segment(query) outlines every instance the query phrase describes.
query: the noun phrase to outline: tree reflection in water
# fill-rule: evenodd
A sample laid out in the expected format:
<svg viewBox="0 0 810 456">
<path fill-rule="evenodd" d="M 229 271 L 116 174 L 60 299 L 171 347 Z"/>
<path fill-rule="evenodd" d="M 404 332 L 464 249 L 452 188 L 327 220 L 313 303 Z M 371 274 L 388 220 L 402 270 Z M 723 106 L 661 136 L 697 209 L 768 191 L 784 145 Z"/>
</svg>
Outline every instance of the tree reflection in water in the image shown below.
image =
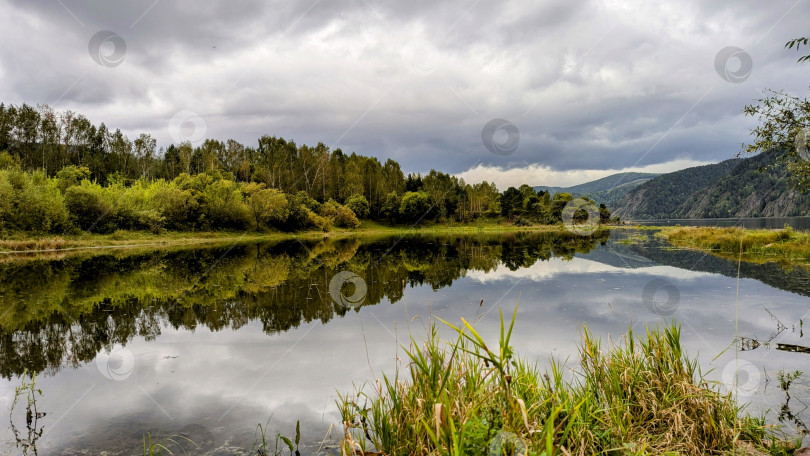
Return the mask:
<svg viewBox="0 0 810 456">
<path fill-rule="evenodd" d="M 553 257 L 573 258 L 575 253 L 586 253 L 607 240 L 610 232 L 602 231 L 586 238 L 569 232 L 462 236 L 411 236 L 362 242 L 357 239 L 324 240 L 306 245 L 293 241 L 140 253 L 117 252 L 93 256 L 56 259 L 32 259 L 0 264 L 0 304 L 4 310 L 0 314 L 0 374 L 9 379 L 27 371 L 52 375 L 64 366 L 76 367 L 93 360 L 100 351 L 139 337 L 149 340 L 156 338 L 164 327 L 194 329 L 201 325 L 214 331 L 226 328 L 238 329 L 251 321 L 260 321 L 266 334 L 284 331 L 315 320 L 326 322 L 351 310 L 334 303 L 329 294 L 330 279 L 340 270 L 350 270 L 366 280 L 367 292 L 363 305 L 374 305 L 384 300 L 394 303 L 402 298 L 405 286 L 429 285 L 435 290 L 448 286 L 471 270 L 491 271 L 501 264 L 513 271 Z"/>
</svg>

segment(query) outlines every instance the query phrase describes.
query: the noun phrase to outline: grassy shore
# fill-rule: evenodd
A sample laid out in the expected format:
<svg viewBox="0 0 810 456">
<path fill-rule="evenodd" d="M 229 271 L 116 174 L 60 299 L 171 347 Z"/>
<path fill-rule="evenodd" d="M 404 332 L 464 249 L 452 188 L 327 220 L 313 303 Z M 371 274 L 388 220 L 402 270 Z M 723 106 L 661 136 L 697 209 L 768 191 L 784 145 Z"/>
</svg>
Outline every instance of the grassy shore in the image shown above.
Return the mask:
<svg viewBox="0 0 810 456">
<path fill-rule="evenodd" d="M 802 232 L 797 232 L 788 227 L 781 229 L 745 229 L 737 227 L 724 228 L 716 227 L 664 227 L 657 235 L 665 238 L 672 244 L 678 247 L 692 248 L 724 257 L 759 263 L 778 261 L 794 264 L 810 264 L 810 233 Z"/>
<path fill-rule="evenodd" d="M 352 230 L 340 228 L 334 228 L 327 233 L 319 230 L 292 232 L 271 231 L 257 232 L 212 231 L 208 232 L 179 232 L 169 231 L 159 234 L 143 231 L 119 231 L 109 234 L 96 234 L 88 233 L 60 236 L 37 236 L 25 233 L 15 233 L 0 239 L 0 254 L 47 252 L 107 248 L 122 248 L 175 246 L 220 243 L 267 241 L 280 241 L 290 239 L 316 239 L 326 237 L 343 237 L 356 236 L 369 237 L 399 235 L 414 233 L 441 234 L 465 234 L 526 231 L 564 231 L 563 225 L 550 225 L 518 226 L 510 224 L 493 222 L 470 224 L 428 224 L 416 226 L 403 225 L 395 226 L 384 225 L 370 221 L 364 221 L 358 229 Z"/>
<path fill-rule="evenodd" d="M 434 325 L 425 344 L 411 343 L 405 370 L 376 380 L 370 387 L 340 396 L 338 403 L 345 429 L 341 450 L 344 455 L 548 455 L 733 455 L 791 455 L 796 444 L 767 433 L 763 419 L 745 415 L 730 394 L 724 394 L 703 378 L 697 363 L 682 351 L 678 326 L 648 330 L 644 338 L 635 338 L 631 331 L 623 342 L 604 348 L 586 329 L 580 348 L 580 365 L 570 380 L 563 373 L 563 363 L 553 362 L 549 371 L 542 374 L 534 364 L 516 356 L 509 345 L 514 316 L 510 325 L 501 323 L 501 334 L 497 346 L 487 345 L 471 324 L 463 320 L 454 341 L 441 343 Z"/>
</svg>

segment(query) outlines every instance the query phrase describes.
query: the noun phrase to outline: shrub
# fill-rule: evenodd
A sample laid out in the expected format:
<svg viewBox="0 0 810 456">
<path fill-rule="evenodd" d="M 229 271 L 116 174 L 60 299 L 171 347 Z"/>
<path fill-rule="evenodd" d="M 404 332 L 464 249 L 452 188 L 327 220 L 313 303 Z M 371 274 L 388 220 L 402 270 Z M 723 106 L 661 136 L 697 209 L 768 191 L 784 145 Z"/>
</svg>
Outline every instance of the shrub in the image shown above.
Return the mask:
<svg viewBox="0 0 810 456">
<path fill-rule="evenodd" d="M 104 189 L 96 183 L 92 183 L 88 180 L 84 180 L 80 185 L 67 188 L 65 192 L 65 205 L 70 215 L 70 220 L 75 226 L 84 231 L 107 232 L 114 232 L 115 226 L 111 219 L 113 208 L 112 203 L 106 199 Z"/>
<path fill-rule="evenodd" d="M 14 168 L 19 166 L 19 161 L 14 156 L 3 150 L 0 154 L 0 169 L 7 169 Z"/>
<path fill-rule="evenodd" d="M 308 224 L 314 226 L 323 231 L 326 232 L 331 228 L 331 220 L 325 217 L 323 217 L 310 210 L 307 209 Z"/>
<path fill-rule="evenodd" d="M 355 215 L 361 219 L 367 218 L 369 214 L 369 204 L 367 200 L 363 195 L 356 194 L 349 197 L 346 201 L 344 205 L 353 211 Z"/>
<path fill-rule="evenodd" d="M 289 215 L 283 227 L 288 230 L 300 230 L 312 225 L 313 220 L 310 215 L 311 212 L 317 212 L 320 205 L 305 192 L 301 191 L 293 195 L 287 196 L 288 204 L 287 204 Z"/>
<path fill-rule="evenodd" d="M 517 217 L 514 222 L 514 225 L 517 226 L 522 227 L 531 226 L 531 222 L 528 220 L 522 217 Z"/>
<path fill-rule="evenodd" d="M 12 227 L 12 219 L 14 216 L 14 201 L 16 198 L 16 193 L 14 188 L 9 180 L 6 172 L 0 171 L 0 230 L 5 230 Z"/>
<path fill-rule="evenodd" d="M 204 222 L 211 228 L 220 228 L 243 229 L 248 227 L 250 223 L 250 212 L 243 199 L 241 190 L 236 182 L 224 180 L 216 180 L 204 188 L 201 195 L 201 209 L 205 218 Z"/>
<path fill-rule="evenodd" d="M 361 222 L 360 221 L 352 210 L 345 206 L 340 205 L 337 209 L 337 213 L 334 219 L 334 222 L 336 226 L 348 228 L 355 229 L 360 226 Z"/>
<path fill-rule="evenodd" d="M 283 226 L 290 214 L 287 198 L 279 189 L 260 189 L 250 195 L 247 202 L 251 212 L 257 230 L 262 228 Z"/>
<path fill-rule="evenodd" d="M 338 208 L 341 205 L 331 198 L 325 202 L 321 205 L 319 214 L 322 216 L 333 219 L 337 216 Z"/>
<path fill-rule="evenodd" d="M 63 196 L 52 180 L 47 178 L 43 172 L 39 171 L 28 173 L 18 170 L 3 171 L 0 181 L 0 189 L 3 201 L 0 205 L 0 210 L 7 223 L 4 227 L 8 229 L 46 233 L 59 233 L 67 231 L 69 227 L 68 213 Z"/>
<path fill-rule="evenodd" d="M 347 207 L 338 203 L 331 199 L 321 205 L 320 215 L 329 219 L 336 226 L 354 229 L 360 226 L 361 223 L 353 211 Z"/>
<path fill-rule="evenodd" d="M 194 195 L 194 190 L 190 189 L 182 190 L 173 183 L 167 183 L 164 181 L 157 181 L 148 188 L 146 196 L 147 203 L 149 208 L 157 213 L 163 218 L 165 227 L 171 229 L 180 229 L 195 228 L 200 214 L 200 205 Z"/>
<path fill-rule="evenodd" d="M 64 193 L 68 187 L 79 185 L 84 180 L 90 178 L 90 169 L 84 166 L 80 167 L 72 165 L 63 168 L 57 172 L 55 177 L 57 181 L 58 188 Z"/>
</svg>

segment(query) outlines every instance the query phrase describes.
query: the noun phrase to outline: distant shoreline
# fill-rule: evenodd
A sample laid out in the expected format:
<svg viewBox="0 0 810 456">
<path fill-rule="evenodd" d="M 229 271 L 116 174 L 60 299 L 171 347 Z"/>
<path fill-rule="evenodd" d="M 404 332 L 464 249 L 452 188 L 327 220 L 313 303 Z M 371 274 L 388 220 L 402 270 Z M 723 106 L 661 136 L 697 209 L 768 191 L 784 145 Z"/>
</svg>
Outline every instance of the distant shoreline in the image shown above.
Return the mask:
<svg viewBox="0 0 810 456">
<path fill-rule="evenodd" d="M 789 227 L 778 229 L 745 229 L 737 227 L 671 227 L 664 227 L 655 235 L 666 239 L 672 246 L 692 249 L 712 254 L 719 257 L 755 263 L 780 262 L 789 264 L 806 265 L 810 264 L 810 233 L 794 230 Z"/>
<path fill-rule="evenodd" d="M 20 233 L 0 240 L 0 254 L 8 256 L 25 254 L 54 253 L 103 249 L 160 248 L 169 247 L 269 241 L 279 241 L 301 239 L 311 240 L 329 238 L 362 237 L 416 234 L 466 234 L 512 232 L 567 232 L 563 225 L 542 225 L 520 226 L 502 223 L 470 224 L 439 224 L 415 227 L 403 225 L 382 225 L 374 222 L 364 221 L 360 227 L 354 230 L 334 228 L 327 233 L 316 229 L 293 232 L 270 231 L 266 232 L 244 231 L 205 231 L 201 232 L 185 231 L 168 231 L 159 235 L 145 231 L 119 231 L 109 234 L 99 234 L 87 233 L 70 236 L 30 236 Z M 607 230 L 619 226 L 605 226 Z"/>
</svg>

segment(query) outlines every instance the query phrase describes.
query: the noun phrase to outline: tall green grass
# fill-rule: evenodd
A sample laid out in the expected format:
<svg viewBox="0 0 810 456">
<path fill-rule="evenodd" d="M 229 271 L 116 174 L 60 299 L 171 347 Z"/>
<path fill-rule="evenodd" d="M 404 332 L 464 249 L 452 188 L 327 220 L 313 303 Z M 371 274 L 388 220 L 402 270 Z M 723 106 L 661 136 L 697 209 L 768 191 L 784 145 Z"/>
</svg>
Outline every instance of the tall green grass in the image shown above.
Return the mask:
<svg viewBox="0 0 810 456">
<path fill-rule="evenodd" d="M 797 232 L 788 226 L 782 229 L 762 229 L 752 230 L 735 227 L 728 228 L 712 227 L 666 227 L 659 233 L 674 245 L 682 247 L 689 247 L 711 252 L 719 256 L 730 257 L 736 259 L 740 256 L 747 261 L 761 262 L 779 260 L 785 261 L 804 262 L 810 261 L 810 234 L 803 232 Z"/>
<path fill-rule="evenodd" d="M 508 326 L 502 317 L 498 344 L 490 347 L 471 324 L 462 319 L 462 326 L 449 325 L 458 333 L 452 342 L 440 342 L 437 326 L 431 325 L 427 339 L 422 345 L 413 340 L 407 349 L 408 367 L 351 394 L 340 395 L 337 402 L 344 424 L 343 455 L 357 455 L 375 451 L 388 455 L 565 455 L 662 454 L 677 455 L 736 454 L 742 447 L 766 449 L 772 454 L 786 454 L 790 445 L 766 435 L 763 420 L 745 416 L 730 396 L 721 394 L 703 379 L 696 360 L 689 358 L 682 349 L 680 328 L 673 324 L 661 329 L 648 329 L 644 338 L 635 338 L 631 331 L 624 340 L 606 349 L 585 329 L 580 347 L 580 362 L 572 377 L 563 375 L 563 363 L 553 360 L 549 369 L 542 374 L 535 364 L 516 356 L 510 344 L 517 308 Z"/>
</svg>

